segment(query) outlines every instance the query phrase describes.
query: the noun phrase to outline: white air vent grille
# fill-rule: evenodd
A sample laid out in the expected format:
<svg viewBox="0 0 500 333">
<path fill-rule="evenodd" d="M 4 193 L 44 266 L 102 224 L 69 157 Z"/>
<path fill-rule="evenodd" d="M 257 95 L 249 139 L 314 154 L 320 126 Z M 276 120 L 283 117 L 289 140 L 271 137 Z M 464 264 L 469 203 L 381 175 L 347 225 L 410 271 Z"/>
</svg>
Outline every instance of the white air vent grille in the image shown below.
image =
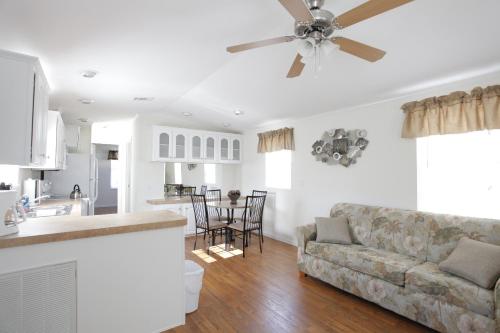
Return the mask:
<svg viewBox="0 0 500 333">
<path fill-rule="evenodd" d="M 76 262 L 48 266 L 0 275 L 0 333 L 25 333 L 38 332 L 43 333 L 76 332 Z"/>
</svg>

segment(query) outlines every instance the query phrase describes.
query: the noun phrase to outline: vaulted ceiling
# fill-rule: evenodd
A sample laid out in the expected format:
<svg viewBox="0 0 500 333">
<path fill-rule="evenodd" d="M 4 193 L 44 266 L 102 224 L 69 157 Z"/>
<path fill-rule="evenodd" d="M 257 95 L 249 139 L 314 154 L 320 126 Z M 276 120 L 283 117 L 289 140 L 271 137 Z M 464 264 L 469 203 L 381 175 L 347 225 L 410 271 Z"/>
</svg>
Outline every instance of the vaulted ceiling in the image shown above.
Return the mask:
<svg viewBox="0 0 500 333">
<path fill-rule="evenodd" d="M 500 69 L 500 45 L 495 39 L 500 31 L 500 2 L 496 0 L 417 0 L 336 33 L 387 51 L 387 56 L 377 63 L 370 63 L 338 51 L 322 60 L 322 70 L 316 74 L 307 66 L 300 78 L 287 79 L 286 75 L 298 49 L 295 42 L 258 49 L 238 54 L 229 54 L 224 50 L 228 45 L 293 34 L 293 20 L 277 0 L 105 0 L 74 1 L 70 0 L 0 0 L 0 48 L 40 57 L 51 85 L 51 107 L 62 111 L 68 121 L 84 118 L 94 121 L 121 119 L 138 114 L 150 114 L 179 125 L 221 129 L 227 122 L 232 130 L 240 130 L 276 120 L 306 116 L 395 96 L 408 87 L 423 82 L 484 68 L 494 70 Z M 360 0 L 326 0 L 325 8 L 338 15 L 364 2 Z M 88 68 L 100 72 L 94 79 L 81 78 L 80 73 Z M 155 97 L 152 102 L 136 102 L 133 97 Z M 80 98 L 94 99 L 95 104 L 85 105 L 78 102 Z M 244 116 L 234 116 L 235 109 L 243 110 Z M 192 117 L 183 117 L 183 111 L 192 113 Z"/>
</svg>

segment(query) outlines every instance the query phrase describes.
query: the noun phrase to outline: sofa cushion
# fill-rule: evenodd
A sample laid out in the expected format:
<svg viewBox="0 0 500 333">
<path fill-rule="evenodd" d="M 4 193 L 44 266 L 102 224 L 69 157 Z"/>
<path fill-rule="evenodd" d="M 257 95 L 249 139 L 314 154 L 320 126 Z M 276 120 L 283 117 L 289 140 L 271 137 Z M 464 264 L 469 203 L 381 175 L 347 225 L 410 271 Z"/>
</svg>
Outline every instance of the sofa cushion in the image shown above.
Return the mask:
<svg viewBox="0 0 500 333">
<path fill-rule="evenodd" d="M 427 294 L 437 297 L 444 302 L 467 309 L 478 314 L 494 318 L 494 300 L 493 291 L 485 289 L 473 283 L 440 270 L 437 264 L 429 262 L 416 266 L 407 271 L 405 288 L 410 292 L 415 292 Z"/>
<path fill-rule="evenodd" d="M 316 241 L 319 242 L 327 243 L 348 244 L 352 244 L 352 240 L 350 234 L 347 217 L 343 216 L 330 218 L 316 217 L 315 219 L 316 223 L 317 233 Z"/>
<path fill-rule="evenodd" d="M 439 268 L 443 271 L 450 273 L 473 282 L 482 287 L 488 289 L 492 289 L 497 281 L 500 277 L 500 246 L 472 240 L 464 236 L 459 242 L 457 246 L 447 259 L 443 261 L 439 264 Z"/>
<path fill-rule="evenodd" d="M 306 247 L 306 253 L 338 265 L 372 276 L 382 279 L 397 285 L 404 286 L 405 278 L 405 272 L 409 269 L 421 263 L 418 259 L 396 253 L 355 244 L 351 245 L 320 243 L 313 241 L 309 241 Z"/>
</svg>

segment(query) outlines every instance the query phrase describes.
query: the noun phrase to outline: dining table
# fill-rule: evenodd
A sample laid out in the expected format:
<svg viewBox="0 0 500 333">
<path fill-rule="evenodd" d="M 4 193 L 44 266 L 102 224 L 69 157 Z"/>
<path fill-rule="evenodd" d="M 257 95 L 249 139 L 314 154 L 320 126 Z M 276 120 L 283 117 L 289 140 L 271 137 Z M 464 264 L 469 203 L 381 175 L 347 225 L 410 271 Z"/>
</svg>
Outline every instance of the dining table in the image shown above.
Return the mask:
<svg viewBox="0 0 500 333">
<path fill-rule="evenodd" d="M 234 222 L 234 213 L 235 209 L 244 209 L 247 207 L 246 204 L 246 199 L 241 200 L 241 199 L 235 203 L 231 203 L 231 201 L 209 201 L 207 202 L 207 206 L 222 210 L 226 210 L 227 214 L 228 225 Z M 229 235 L 225 235 L 232 241 L 233 239 L 233 235 L 231 230 L 229 228 Z M 227 237 L 226 239 L 226 247 L 228 246 Z M 249 203 L 249 207 L 251 207 L 250 201 Z"/>
</svg>

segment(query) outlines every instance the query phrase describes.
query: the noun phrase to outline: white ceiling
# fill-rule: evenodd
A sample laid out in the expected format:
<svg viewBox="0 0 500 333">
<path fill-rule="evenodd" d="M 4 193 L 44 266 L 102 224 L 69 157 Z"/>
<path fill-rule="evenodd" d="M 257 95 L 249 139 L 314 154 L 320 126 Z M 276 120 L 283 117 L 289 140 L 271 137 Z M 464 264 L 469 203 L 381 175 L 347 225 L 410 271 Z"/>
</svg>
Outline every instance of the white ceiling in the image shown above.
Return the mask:
<svg viewBox="0 0 500 333">
<path fill-rule="evenodd" d="M 0 48 L 37 56 L 41 59 L 52 88 L 51 107 L 62 111 L 66 120 L 73 121 L 80 117 L 95 121 L 120 119 L 139 114 L 147 113 L 179 125 L 221 129 L 224 122 L 230 123 L 233 130 L 254 127 L 267 122 L 310 115 L 396 96 L 423 82 L 483 69 L 498 70 L 500 62 L 500 44 L 495 39 L 500 31 L 500 0 L 419 0 L 346 29 L 338 34 L 384 49 L 388 54 L 381 61 L 373 64 L 338 51 L 323 61 L 323 70 L 316 76 L 308 66 L 302 76 L 293 80 L 285 77 L 297 51 L 294 43 L 273 46 L 232 55 L 224 51 L 231 44 L 293 34 L 293 20 L 277 0 L 85 0 L 0 0 Z M 326 0 L 326 7 L 337 15 L 360 4 L 364 0 Z M 79 73 L 87 69 L 97 70 L 100 74 L 92 80 L 81 78 Z M 154 102 L 133 102 L 135 96 L 155 97 Z M 79 98 L 95 99 L 95 104 L 83 105 L 78 102 Z M 236 109 L 244 110 L 244 116 L 237 117 L 232 113 Z M 184 110 L 193 113 L 193 117 L 183 117 Z"/>
</svg>

